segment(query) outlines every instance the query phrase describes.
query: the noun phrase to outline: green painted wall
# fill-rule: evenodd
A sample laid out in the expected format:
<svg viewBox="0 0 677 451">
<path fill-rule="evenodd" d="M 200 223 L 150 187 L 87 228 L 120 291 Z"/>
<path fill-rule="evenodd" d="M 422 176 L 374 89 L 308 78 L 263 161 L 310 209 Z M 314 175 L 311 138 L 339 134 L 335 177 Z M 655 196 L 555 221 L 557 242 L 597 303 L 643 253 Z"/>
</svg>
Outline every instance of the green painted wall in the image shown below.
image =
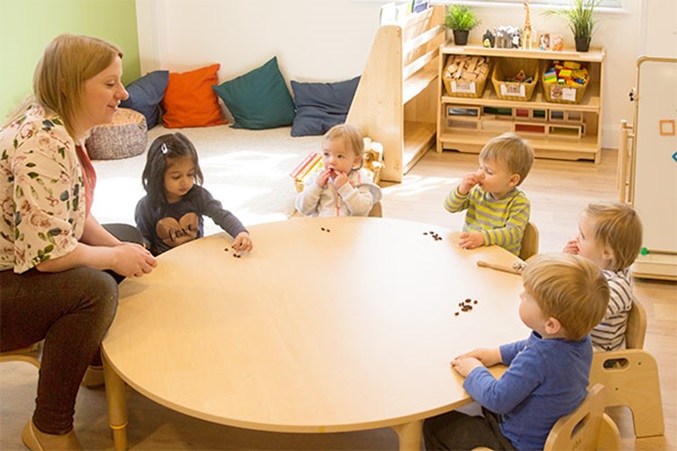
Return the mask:
<svg viewBox="0 0 677 451">
<path fill-rule="evenodd" d="M 0 124 L 9 112 L 22 100 L 32 92 L 32 79 L 34 69 L 46 45 L 55 37 L 63 33 L 82 34 L 98 37 L 119 45 L 125 53 L 123 61 L 123 80 L 125 84 L 140 77 L 140 69 L 135 0 L 0 0 Z"/>
</svg>

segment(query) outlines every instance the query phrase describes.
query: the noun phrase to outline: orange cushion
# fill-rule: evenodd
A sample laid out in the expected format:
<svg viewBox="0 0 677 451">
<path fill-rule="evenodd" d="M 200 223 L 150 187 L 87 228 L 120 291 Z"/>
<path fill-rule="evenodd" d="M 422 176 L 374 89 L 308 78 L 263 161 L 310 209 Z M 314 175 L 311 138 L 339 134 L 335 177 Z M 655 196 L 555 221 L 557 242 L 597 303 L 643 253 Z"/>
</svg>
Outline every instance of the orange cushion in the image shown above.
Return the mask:
<svg viewBox="0 0 677 451">
<path fill-rule="evenodd" d="M 170 72 L 168 85 L 162 103 L 163 113 L 162 117 L 163 125 L 168 128 L 197 127 L 218 125 L 226 123 L 223 116 L 216 93 L 212 89 L 212 85 L 218 85 L 218 71 L 221 64 L 215 64 L 182 73 Z"/>
</svg>

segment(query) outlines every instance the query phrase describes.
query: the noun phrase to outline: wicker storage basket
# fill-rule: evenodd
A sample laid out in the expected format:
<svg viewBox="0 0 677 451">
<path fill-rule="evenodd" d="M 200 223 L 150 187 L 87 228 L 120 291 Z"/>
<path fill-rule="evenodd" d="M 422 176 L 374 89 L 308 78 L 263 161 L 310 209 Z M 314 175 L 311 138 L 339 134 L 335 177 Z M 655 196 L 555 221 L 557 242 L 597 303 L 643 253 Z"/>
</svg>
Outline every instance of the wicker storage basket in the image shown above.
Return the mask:
<svg viewBox="0 0 677 451">
<path fill-rule="evenodd" d="M 454 55 L 449 57 L 444 73 L 443 80 L 446 92 L 449 96 L 459 97 L 476 98 L 482 97 L 483 94 L 490 69 L 487 69 L 486 73 L 479 73 L 475 80 L 455 79 L 447 76 L 448 73 L 446 69 L 453 65 L 459 65 L 463 57 Z M 489 58 L 481 57 L 474 57 L 481 59 L 483 63 L 489 65 L 490 61 Z"/>
<path fill-rule="evenodd" d="M 568 85 L 560 85 L 557 83 L 545 83 L 545 71 L 543 71 L 542 78 L 542 83 L 545 100 L 552 103 L 575 104 L 581 103 L 589 81 L 586 79 L 584 84 L 578 85 L 578 84 L 570 86 Z"/>
<path fill-rule="evenodd" d="M 506 100 L 529 101 L 533 94 L 536 86 L 540 77 L 540 65 L 538 60 L 534 59 L 502 58 L 494 65 L 494 69 L 492 73 L 492 81 L 496 95 L 500 99 Z M 510 82 L 505 80 L 518 74 L 520 71 L 524 71 L 527 77 L 531 77 L 532 81 L 528 83 L 520 82 Z"/>
</svg>

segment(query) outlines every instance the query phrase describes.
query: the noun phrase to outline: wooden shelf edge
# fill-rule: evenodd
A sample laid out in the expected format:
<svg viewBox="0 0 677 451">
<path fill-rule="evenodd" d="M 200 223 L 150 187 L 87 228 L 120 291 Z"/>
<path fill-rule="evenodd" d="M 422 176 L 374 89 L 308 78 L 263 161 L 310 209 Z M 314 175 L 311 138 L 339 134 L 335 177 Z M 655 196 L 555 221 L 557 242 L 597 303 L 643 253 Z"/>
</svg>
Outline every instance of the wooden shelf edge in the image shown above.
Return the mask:
<svg viewBox="0 0 677 451">
<path fill-rule="evenodd" d="M 474 55 L 494 57 L 521 58 L 548 60 L 563 60 L 563 59 L 587 62 L 602 62 L 605 58 L 605 50 L 601 48 L 591 48 L 589 52 L 578 52 L 572 49 L 560 51 L 545 51 L 539 50 L 487 48 L 479 45 L 474 45 L 458 46 L 451 44 L 446 44 L 441 47 L 442 54 L 469 55 Z"/>
<path fill-rule="evenodd" d="M 420 70 L 404 81 L 403 86 L 403 92 L 402 96 L 404 105 L 423 91 L 429 86 L 437 81 L 438 78 L 437 63 L 435 59 L 435 64 L 431 64 Z"/>
<path fill-rule="evenodd" d="M 591 84 L 586 90 L 582 102 L 577 104 L 571 103 L 546 102 L 542 90 L 542 86 L 537 87 L 538 92 L 534 93 L 532 100 L 526 101 L 504 100 L 497 97 L 493 90 L 492 86 L 487 86 L 482 96 L 477 98 L 449 96 L 444 92 L 441 99 L 442 103 L 448 103 L 474 105 L 503 108 L 523 108 L 534 109 L 590 112 L 599 114 L 601 110 L 600 95 L 600 89 L 599 84 Z M 488 79 L 487 83 L 491 83 Z"/>
<path fill-rule="evenodd" d="M 520 136 L 528 140 L 535 149 L 564 152 L 599 153 L 597 137 L 584 137 L 580 139 L 570 138 L 564 138 L 544 137 L 527 133 L 520 133 Z M 453 130 L 439 134 L 438 139 L 445 148 L 450 148 L 446 145 L 452 143 L 459 144 L 478 145 L 482 146 L 489 140 L 501 134 L 503 132 L 495 131 L 475 131 Z"/>
<path fill-rule="evenodd" d="M 402 166 L 405 173 L 412 168 L 415 164 L 430 148 L 435 146 L 436 138 L 436 125 L 432 123 L 427 123 L 406 121 L 404 124 L 405 130 L 405 136 L 404 141 Z"/>
</svg>

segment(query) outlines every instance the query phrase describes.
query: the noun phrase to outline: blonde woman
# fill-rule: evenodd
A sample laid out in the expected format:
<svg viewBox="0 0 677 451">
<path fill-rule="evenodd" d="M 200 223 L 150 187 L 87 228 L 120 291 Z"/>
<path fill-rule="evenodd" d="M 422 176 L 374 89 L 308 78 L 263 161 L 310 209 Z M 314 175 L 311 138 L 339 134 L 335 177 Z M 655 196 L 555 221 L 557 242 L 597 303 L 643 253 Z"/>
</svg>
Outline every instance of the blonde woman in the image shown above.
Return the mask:
<svg viewBox="0 0 677 451">
<path fill-rule="evenodd" d="M 35 70 L 33 96 L 17 108 L 0 130 L 0 199 L 3 209 L 0 224 L 0 350 L 4 352 L 45 340 L 38 386 L 35 412 L 21 434 L 28 449 L 82 449 L 73 429 L 74 406 L 79 386 L 91 362 L 97 363 L 99 345 L 111 323 L 116 309 L 118 292 L 115 277 L 141 276 L 152 271 L 156 264 L 154 257 L 140 245 L 121 241 L 106 230 L 90 213 L 96 176 L 83 143 L 92 127 L 111 122 L 119 103 L 128 96 L 121 82 L 123 53 L 117 47 L 98 39 L 84 36 L 63 35 L 54 39 L 47 47 Z"/>
</svg>

